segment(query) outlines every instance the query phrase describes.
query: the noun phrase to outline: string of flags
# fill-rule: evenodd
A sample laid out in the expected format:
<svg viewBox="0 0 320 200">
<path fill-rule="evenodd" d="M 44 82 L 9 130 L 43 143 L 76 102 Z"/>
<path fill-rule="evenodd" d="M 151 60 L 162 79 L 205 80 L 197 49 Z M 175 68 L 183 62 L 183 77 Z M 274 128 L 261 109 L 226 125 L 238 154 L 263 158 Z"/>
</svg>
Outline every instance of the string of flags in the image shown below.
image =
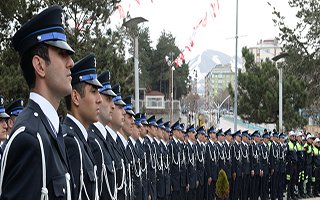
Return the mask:
<svg viewBox="0 0 320 200">
<path fill-rule="evenodd" d="M 202 28 L 206 27 L 208 23 L 208 20 L 212 19 L 213 20 L 217 17 L 217 13 L 219 10 L 219 0 L 213 0 L 208 6 L 207 10 L 203 16 L 199 21 L 193 28 L 193 33 L 189 40 L 188 44 L 187 44 L 174 60 L 173 63 L 175 64 L 176 68 L 179 68 L 183 63 L 187 54 L 192 51 L 193 48 L 195 44 L 194 41 L 198 31 Z M 129 4 L 125 4 L 121 2 L 117 4 L 117 9 L 119 13 L 120 18 L 123 19 L 126 17 L 126 12 L 129 12 L 131 6 L 130 2 Z M 140 6 L 142 0 L 134 0 L 134 2 Z M 151 1 L 152 4 L 154 0 L 149 0 L 147 1 Z"/>
</svg>

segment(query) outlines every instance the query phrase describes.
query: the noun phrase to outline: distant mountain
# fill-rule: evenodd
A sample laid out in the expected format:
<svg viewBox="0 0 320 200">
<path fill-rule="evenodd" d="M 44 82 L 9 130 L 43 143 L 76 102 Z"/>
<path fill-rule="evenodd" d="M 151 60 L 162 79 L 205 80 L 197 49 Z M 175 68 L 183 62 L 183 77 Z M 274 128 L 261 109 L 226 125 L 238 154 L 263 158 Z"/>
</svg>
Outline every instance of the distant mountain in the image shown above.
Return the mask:
<svg viewBox="0 0 320 200">
<path fill-rule="evenodd" d="M 190 73 L 193 77 L 194 76 L 194 72 L 192 71 L 196 70 L 197 71 L 198 79 L 198 93 L 200 94 L 204 94 L 205 87 L 205 83 L 204 78 L 209 71 L 213 68 L 218 65 L 223 65 L 231 63 L 232 68 L 233 72 L 234 70 L 235 57 L 233 57 L 219 51 L 213 50 L 207 50 L 202 53 L 194 58 L 190 60 L 189 64 L 190 68 Z M 238 59 L 238 68 L 242 68 L 242 60 L 239 56 Z"/>
</svg>

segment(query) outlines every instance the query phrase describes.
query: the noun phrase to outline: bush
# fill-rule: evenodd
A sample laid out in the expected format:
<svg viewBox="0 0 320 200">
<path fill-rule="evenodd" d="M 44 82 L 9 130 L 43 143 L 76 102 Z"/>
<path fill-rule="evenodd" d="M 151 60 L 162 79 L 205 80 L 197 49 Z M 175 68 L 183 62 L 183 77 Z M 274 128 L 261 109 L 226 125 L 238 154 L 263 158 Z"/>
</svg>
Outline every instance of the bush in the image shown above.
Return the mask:
<svg viewBox="0 0 320 200">
<path fill-rule="evenodd" d="M 221 169 L 219 172 L 218 177 L 216 184 L 216 194 L 218 199 L 227 199 L 229 196 L 229 183 L 225 171 Z"/>
</svg>

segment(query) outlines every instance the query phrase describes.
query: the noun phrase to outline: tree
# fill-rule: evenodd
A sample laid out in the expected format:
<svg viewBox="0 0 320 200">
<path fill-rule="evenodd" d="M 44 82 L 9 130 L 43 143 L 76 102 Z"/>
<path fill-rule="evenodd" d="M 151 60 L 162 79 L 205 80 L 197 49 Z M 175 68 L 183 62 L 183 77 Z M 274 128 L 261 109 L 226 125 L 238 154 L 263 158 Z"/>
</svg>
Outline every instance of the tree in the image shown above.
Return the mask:
<svg viewBox="0 0 320 200">
<path fill-rule="evenodd" d="M 287 25 L 286 18 L 274 6 L 273 8 L 274 20 L 275 25 L 280 29 L 279 38 L 283 45 L 283 50 L 289 53 L 289 57 L 286 59 L 285 74 L 289 74 L 296 77 L 305 82 L 306 88 L 309 94 L 307 99 L 305 110 L 310 116 L 316 116 L 320 111 L 320 98 L 319 94 L 320 88 L 318 78 L 320 74 L 319 70 L 320 62 L 320 45 L 319 47 L 320 40 L 319 36 L 320 26 L 320 2 L 316 0 L 288 0 L 290 7 L 297 9 L 296 16 L 297 22 L 294 27 L 290 27 Z"/>
<path fill-rule="evenodd" d="M 278 106 L 278 71 L 274 64 L 270 61 L 263 62 L 260 64 L 255 63 L 253 55 L 246 47 L 242 49 L 242 55 L 245 60 L 245 72 L 239 70 L 238 77 L 238 92 L 239 96 L 238 101 L 238 114 L 242 119 L 252 123 L 276 123 L 278 126 L 278 115 L 279 111 Z M 287 130 L 294 128 L 301 127 L 306 124 L 306 120 L 300 115 L 299 110 L 305 107 L 305 104 L 307 96 L 307 92 L 305 89 L 305 83 L 299 80 L 295 77 L 289 74 L 283 74 L 283 107 L 284 125 Z M 229 92 L 232 98 L 234 97 L 232 86 L 229 83 Z"/>
<path fill-rule="evenodd" d="M 153 54 L 152 65 L 148 68 L 149 73 L 152 78 L 150 84 L 153 90 L 157 90 L 165 94 L 169 99 L 169 90 L 170 92 L 169 84 L 171 77 L 171 71 L 170 67 L 166 61 L 164 57 L 168 56 L 170 60 L 174 60 L 180 52 L 179 48 L 175 44 L 175 39 L 171 33 L 167 33 L 163 31 L 159 39 Z M 189 72 L 188 66 L 185 62 L 180 68 L 175 68 L 173 75 L 173 79 L 174 99 L 180 99 L 182 95 L 187 94 L 188 83 L 189 79 L 188 80 Z"/>
</svg>

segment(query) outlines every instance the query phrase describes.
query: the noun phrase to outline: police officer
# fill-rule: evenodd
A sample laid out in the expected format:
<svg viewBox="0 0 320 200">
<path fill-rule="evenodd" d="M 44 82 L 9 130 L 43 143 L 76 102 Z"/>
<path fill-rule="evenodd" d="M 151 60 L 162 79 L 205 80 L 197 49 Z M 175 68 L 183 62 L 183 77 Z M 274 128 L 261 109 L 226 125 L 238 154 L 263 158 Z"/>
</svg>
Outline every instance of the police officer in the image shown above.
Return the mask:
<svg viewBox="0 0 320 200">
<path fill-rule="evenodd" d="M 251 143 L 249 152 L 250 156 L 250 160 L 251 168 L 250 166 L 251 172 L 251 185 L 250 189 L 251 189 L 250 195 L 250 199 L 257 200 L 259 195 L 259 191 L 260 177 L 262 177 L 263 173 L 262 169 L 261 168 L 261 154 L 259 146 L 260 136 L 260 135 L 259 131 L 254 131 L 251 136 L 253 138 L 253 142 Z"/>
<path fill-rule="evenodd" d="M 263 173 L 261 177 L 260 190 L 261 198 L 262 200 L 266 200 L 269 196 L 269 185 L 268 187 L 269 179 L 269 173 L 270 161 L 270 157 L 269 144 L 270 136 L 268 132 L 264 132 L 263 136 L 262 134 L 263 141 L 261 145 L 260 144 L 261 160 L 261 169 Z"/>
<path fill-rule="evenodd" d="M 271 178 L 270 189 L 270 194 L 271 200 L 275 200 L 276 199 L 278 195 L 278 191 L 279 171 L 280 170 L 279 163 L 279 158 L 280 150 L 279 146 L 278 141 L 279 136 L 277 132 L 273 132 L 272 137 L 272 142 L 270 148 L 270 174 Z"/>
<path fill-rule="evenodd" d="M 250 190 L 249 191 L 250 181 L 250 171 L 251 173 L 250 167 L 252 166 L 250 166 L 249 141 L 249 134 L 247 130 L 246 130 L 242 132 L 241 155 L 242 153 L 242 166 L 241 170 L 242 174 L 241 195 L 242 199 L 248 199 L 249 194 Z"/>
<path fill-rule="evenodd" d="M 157 194 L 157 199 L 160 200 L 164 200 L 166 195 L 165 192 L 165 178 L 164 159 L 163 154 L 164 156 L 164 150 L 162 145 L 161 144 L 161 140 L 163 136 L 162 130 L 165 128 L 163 124 L 164 124 L 162 118 L 161 118 L 156 121 L 156 122 L 158 126 L 157 127 L 155 133 L 154 142 L 153 144 L 156 150 L 156 154 L 157 172 L 157 182 L 156 186 Z"/>
<path fill-rule="evenodd" d="M 24 100 L 22 98 L 18 98 L 10 103 L 6 109 L 6 113 L 11 117 L 9 119 L 8 117 L 7 123 L 8 127 L 7 131 L 7 135 L 10 136 L 11 131 L 14 125 L 16 119 L 19 114 L 23 111 L 24 107 Z"/>
<path fill-rule="evenodd" d="M 286 162 L 287 146 L 285 142 L 285 139 L 286 137 L 284 133 L 280 133 L 279 136 L 279 171 L 278 190 L 278 199 L 281 200 L 283 199 L 284 192 L 286 187 L 286 166 Z"/>
<path fill-rule="evenodd" d="M 315 136 L 311 134 L 308 134 L 306 138 L 307 140 L 307 141 L 304 146 L 306 159 L 305 168 L 305 180 L 307 181 L 306 186 L 306 196 L 309 197 L 313 197 L 312 192 L 311 194 L 312 178 L 312 167 L 313 149 L 313 142 L 315 138 Z"/>
<path fill-rule="evenodd" d="M 320 196 L 319 192 L 320 192 L 320 157 L 320 139 L 318 138 L 317 137 L 314 141 L 313 154 L 313 165 L 314 169 L 313 170 L 313 181 L 314 179 L 313 186 L 313 193 L 314 197 L 318 197 Z"/>
<path fill-rule="evenodd" d="M 99 81 L 104 87 L 98 89 L 102 99 L 99 110 L 100 110 L 98 117 L 99 121 L 93 124 L 91 124 L 88 130 L 88 141 L 97 165 L 98 186 L 99 192 L 99 198 L 102 200 L 111 200 L 117 196 L 117 188 L 115 184 L 116 180 L 115 173 L 116 169 L 114 163 L 119 161 L 115 156 L 114 150 L 111 145 L 107 139 L 107 131 L 105 127 L 107 123 L 111 121 L 113 111 L 115 106 L 113 100 L 111 99 L 117 95 L 111 90 L 110 79 L 110 71 L 106 71 L 97 77 Z M 120 176 L 121 172 L 117 175 Z"/>
<path fill-rule="evenodd" d="M 206 179 L 206 183 L 207 187 L 206 194 L 206 198 L 207 200 L 211 200 L 215 199 L 215 185 L 217 180 L 218 170 L 217 162 L 218 164 L 218 157 L 216 148 L 217 148 L 216 140 L 217 140 L 216 136 L 216 132 L 213 126 L 212 125 L 207 131 L 209 137 L 210 137 L 208 142 L 206 146 L 205 157 L 205 161 Z"/>
<path fill-rule="evenodd" d="M 148 196 L 149 199 L 154 200 L 157 198 L 156 183 L 157 178 L 156 175 L 157 171 L 156 154 L 156 150 L 153 144 L 156 130 L 157 126 L 156 119 L 154 115 L 150 116 L 147 121 L 148 122 L 147 129 L 147 133 L 145 138 L 144 139 L 144 147 L 146 154 L 147 170 Z"/>
<path fill-rule="evenodd" d="M 4 100 L 3 96 L 0 96 L 0 142 L 2 142 L 6 140 L 7 138 L 8 126 L 6 120 L 10 118 L 11 117 L 7 114 L 5 109 L 3 105 Z M 4 148 L 3 144 L 1 145 L 0 146 L 0 161 L 2 156 Z"/>
<path fill-rule="evenodd" d="M 298 161 L 297 162 L 297 172 L 298 176 L 297 180 L 298 192 L 298 198 L 305 198 L 304 190 L 304 186 L 305 168 L 305 152 L 304 145 L 302 139 L 302 137 L 304 137 L 303 133 L 300 130 L 297 134 L 296 139 L 296 145 Z"/>
<path fill-rule="evenodd" d="M 197 138 L 195 156 L 196 154 L 196 159 L 197 165 L 196 163 L 197 168 L 198 186 L 196 191 L 197 195 L 197 200 L 202 200 L 206 197 L 204 195 L 205 191 L 205 187 L 207 184 L 205 178 L 205 160 L 204 156 L 205 152 L 205 148 L 203 144 L 203 141 L 206 136 L 206 133 L 203 126 L 201 126 L 195 131 L 197 132 L 196 137 Z"/>
<path fill-rule="evenodd" d="M 231 146 L 231 150 L 232 168 L 231 172 L 232 174 L 232 180 L 231 178 L 232 184 L 232 190 L 231 199 L 238 200 L 236 199 L 241 199 L 241 193 L 242 173 L 242 162 L 241 143 L 241 130 L 238 130 L 233 134 L 234 142 Z"/>
<path fill-rule="evenodd" d="M 66 157 L 62 135 L 59 131 L 59 118 L 57 112 L 61 99 L 65 96 L 70 94 L 72 89 L 71 84 L 70 70 L 73 66 L 73 61 L 69 55 L 75 53 L 68 44 L 62 23 L 62 17 L 63 9 L 58 6 L 53 6 L 46 9 L 34 17 L 21 27 L 15 34 L 12 39 L 12 43 L 15 50 L 18 51 L 21 59 L 20 64 L 25 79 L 31 92 L 26 108 L 17 118 L 10 137 L 7 147 L 7 154 L 2 156 L 7 158 L 1 170 L 1 177 L 4 177 L 0 181 L 1 190 L 0 199 L 40 199 L 41 196 L 50 200 L 57 199 L 71 199 L 70 185 L 70 171 Z"/>
<path fill-rule="evenodd" d="M 189 190 L 187 194 L 187 200 L 192 200 L 196 199 L 196 195 L 197 177 L 197 172 L 195 154 L 195 146 L 196 140 L 195 136 L 196 130 L 195 132 L 194 124 L 192 124 L 186 129 L 186 133 L 188 137 L 188 141 L 186 144 L 186 153 L 187 165 L 187 169 L 188 175 L 187 173 L 189 188 Z"/>
<path fill-rule="evenodd" d="M 168 121 L 163 124 L 163 125 L 165 128 L 163 131 L 163 136 L 161 140 L 161 144 L 163 152 L 163 165 L 164 169 L 165 185 L 165 200 L 169 200 L 170 198 L 171 191 L 170 184 L 170 180 L 171 180 L 170 176 L 169 151 L 168 147 L 170 130 L 170 121 Z"/>
<path fill-rule="evenodd" d="M 114 84 L 116 85 L 112 86 L 112 90 L 116 95 L 116 97 L 113 97 L 112 100 L 113 101 L 115 106 L 113 112 L 112 111 L 111 121 L 107 120 L 107 124 L 105 127 L 107 131 L 107 135 L 106 136 L 107 140 L 111 145 L 114 151 L 114 154 L 116 173 L 117 174 L 116 179 L 117 185 L 116 183 L 117 191 L 117 199 L 122 200 L 123 200 L 127 199 L 128 195 L 125 193 L 129 192 L 127 190 L 126 183 L 127 185 L 126 178 L 127 173 L 126 168 L 127 170 L 126 166 L 128 162 L 126 156 L 118 144 L 118 136 L 117 132 L 120 130 L 124 123 L 124 120 L 125 112 L 123 108 L 126 104 L 123 101 L 121 95 L 121 88 L 119 84 Z"/>
<path fill-rule="evenodd" d="M 180 200 L 181 198 L 180 193 L 181 195 L 181 175 L 180 177 L 182 151 L 180 141 L 181 135 L 180 131 L 181 131 L 180 123 L 181 122 L 177 121 L 171 126 L 172 136 L 173 134 L 172 139 L 169 143 L 168 147 L 169 151 L 170 166 L 171 186 L 171 199 Z"/>
<path fill-rule="evenodd" d="M 286 159 L 287 165 L 286 169 L 288 170 L 287 173 L 287 180 L 288 184 L 287 191 L 287 195 L 288 199 L 297 199 L 295 196 L 294 192 L 296 183 L 297 173 L 297 165 L 298 159 L 297 155 L 296 142 L 296 134 L 294 131 L 290 131 L 289 134 L 289 141 L 287 145 L 287 152 Z"/>
<path fill-rule="evenodd" d="M 98 88 L 102 87 L 101 83 L 97 80 L 96 75 L 95 56 L 94 54 L 90 54 L 74 64 L 76 65 L 71 69 L 72 81 L 71 83 L 73 88 L 71 94 L 65 97 L 66 105 L 68 113 L 63 123 L 62 130 L 65 135 L 64 139 L 66 146 L 67 154 L 70 161 L 71 168 L 75 181 L 76 190 L 75 191 L 75 197 L 82 199 L 98 199 L 97 168 L 95 160 L 88 143 L 88 134 L 87 130 L 91 124 L 98 121 L 99 107 L 101 101 L 101 97 L 99 93 Z"/>
</svg>

